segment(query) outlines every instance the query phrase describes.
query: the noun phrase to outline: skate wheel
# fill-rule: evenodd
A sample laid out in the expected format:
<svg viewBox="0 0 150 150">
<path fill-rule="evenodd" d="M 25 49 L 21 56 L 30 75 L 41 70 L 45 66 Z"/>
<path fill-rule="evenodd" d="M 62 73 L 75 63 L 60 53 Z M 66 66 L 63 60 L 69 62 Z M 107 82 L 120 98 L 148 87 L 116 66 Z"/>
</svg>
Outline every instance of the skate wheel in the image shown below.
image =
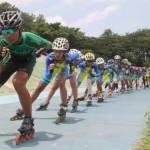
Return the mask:
<svg viewBox="0 0 150 150">
<path fill-rule="evenodd" d="M 111 97 L 112 97 L 112 93 L 109 93 L 108 96 Z"/>
<path fill-rule="evenodd" d="M 77 110 L 71 110 L 71 113 L 73 113 L 77 112 Z"/>
<path fill-rule="evenodd" d="M 22 120 L 24 117 L 23 116 L 21 117 L 15 116 L 11 118 L 10 117 L 10 121 Z"/>
<path fill-rule="evenodd" d="M 86 99 L 84 97 L 80 97 L 76 99 L 79 101 L 84 101 Z"/>
<path fill-rule="evenodd" d="M 10 121 L 15 121 L 15 118 L 10 118 Z"/>
<path fill-rule="evenodd" d="M 16 145 L 18 145 L 28 140 L 31 140 L 33 137 L 35 132 L 34 129 L 29 133 L 25 134 L 23 134 L 23 135 L 19 133 L 16 134 L 16 140 L 15 138 Z"/>
<path fill-rule="evenodd" d="M 97 103 L 102 103 L 104 100 L 105 99 L 98 99 Z"/>
<path fill-rule="evenodd" d="M 32 139 L 30 135 L 31 134 L 26 134 L 25 136 L 25 140 L 29 140 Z"/>
<path fill-rule="evenodd" d="M 65 119 L 59 116 L 56 120 L 55 123 L 58 124 L 64 122 Z"/>
<path fill-rule="evenodd" d="M 17 120 L 17 116 L 14 116 L 10 118 L 10 121 L 14 121 Z"/>
<path fill-rule="evenodd" d="M 19 132 L 17 135 L 16 133 L 16 140 L 15 138 L 16 145 L 17 145 L 21 144 L 24 140 L 23 135 L 22 136 Z"/>
<path fill-rule="evenodd" d="M 61 122 L 60 119 L 61 118 L 57 118 L 55 122 L 57 124 L 59 124 Z"/>
<path fill-rule="evenodd" d="M 31 140 L 34 136 L 34 132 L 35 134 L 34 128 L 33 130 L 29 135 L 29 136 Z"/>
<path fill-rule="evenodd" d="M 34 131 L 35 132 L 33 128 L 33 131 L 29 132 L 26 136 L 26 139 L 29 140 L 33 139 L 34 135 Z"/>
<path fill-rule="evenodd" d="M 48 108 L 44 108 L 40 109 L 36 109 L 36 111 L 46 111 L 47 109 Z"/>
<path fill-rule="evenodd" d="M 71 111 L 71 113 L 73 113 L 77 112 L 77 107 L 73 107 Z"/>
<path fill-rule="evenodd" d="M 88 107 L 92 106 L 92 102 L 87 102 L 86 106 Z"/>
</svg>

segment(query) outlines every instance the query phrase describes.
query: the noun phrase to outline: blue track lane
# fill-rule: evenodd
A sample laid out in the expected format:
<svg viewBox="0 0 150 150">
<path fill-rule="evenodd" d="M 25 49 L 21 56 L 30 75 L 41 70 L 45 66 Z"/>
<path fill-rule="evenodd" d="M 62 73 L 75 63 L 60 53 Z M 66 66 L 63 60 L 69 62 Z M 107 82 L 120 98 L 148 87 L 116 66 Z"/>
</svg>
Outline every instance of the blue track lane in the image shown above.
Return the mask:
<svg viewBox="0 0 150 150">
<path fill-rule="evenodd" d="M 93 103 L 93 107 L 87 109 L 84 102 L 80 102 L 78 112 L 74 114 L 67 113 L 67 118 L 65 123 L 59 125 L 55 125 L 54 123 L 60 101 L 58 94 L 54 97 L 48 110 L 49 111 L 39 112 L 34 111 L 36 107 L 40 104 L 43 99 L 42 96 L 33 106 L 33 115 L 35 119 L 35 128 L 36 132 L 34 140 L 21 144 L 23 145 L 15 146 L 14 141 L 16 132 L 22 121 L 10 122 L 9 119 L 19 106 L 18 100 L 16 96 L 4 97 L 0 97 L 0 101 L 2 101 L 0 107 L 0 150 L 8 150 L 17 148 L 23 150 L 34 150 L 32 149 L 41 150 L 129 150 L 132 145 L 140 138 L 143 136 L 144 126 L 144 115 L 146 111 L 150 111 L 150 89 L 146 89 L 144 90 L 135 91 L 130 94 L 119 95 L 115 94 L 112 98 L 107 98 L 103 104 L 97 104 L 95 100 Z M 71 103 L 68 108 L 71 109 Z"/>
</svg>

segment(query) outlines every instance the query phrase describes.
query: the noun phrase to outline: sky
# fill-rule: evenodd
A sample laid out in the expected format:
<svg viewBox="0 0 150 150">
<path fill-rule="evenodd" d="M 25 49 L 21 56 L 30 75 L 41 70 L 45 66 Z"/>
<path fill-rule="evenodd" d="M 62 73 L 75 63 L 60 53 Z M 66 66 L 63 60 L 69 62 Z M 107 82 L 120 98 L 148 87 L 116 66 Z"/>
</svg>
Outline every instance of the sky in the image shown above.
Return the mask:
<svg viewBox="0 0 150 150">
<path fill-rule="evenodd" d="M 143 28 L 150 28 L 150 21 L 149 17 L 150 11 L 150 0 L 0 0 L 0 2 L 8 2 L 14 5 L 20 9 L 20 10 L 37 15 L 39 14 L 43 14 L 48 22 L 51 23 L 57 22 L 61 22 L 62 24 L 63 25 L 71 27 L 78 27 L 82 31 L 88 36 L 93 36 L 97 37 L 101 35 L 104 31 L 104 30 L 109 28 L 114 32 L 120 34 L 130 33 Z"/>
</svg>

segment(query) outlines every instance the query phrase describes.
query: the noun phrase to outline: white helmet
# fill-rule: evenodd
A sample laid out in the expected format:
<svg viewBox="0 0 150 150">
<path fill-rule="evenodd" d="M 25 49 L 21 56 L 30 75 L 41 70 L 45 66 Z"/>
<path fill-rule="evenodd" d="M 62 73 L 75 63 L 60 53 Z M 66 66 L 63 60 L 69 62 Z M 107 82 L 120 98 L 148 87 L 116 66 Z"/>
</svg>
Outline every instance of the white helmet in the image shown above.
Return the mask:
<svg viewBox="0 0 150 150">
<path fill-rule="evenodd" d="M 115 55 L 114 58 L 116 60 L 121 60 L 121 56 L 119 55 Z"/>
<path fill-rule="evenodd" d="M 66 38 L 60 37 L 58 38 L 57 38 L 53 41 L 52 46 L 53 51 L 54 50 L 67 51 L 69 48 L 69 42 Z"/>
<path fill-rule="evenodd" d="M 102 58 L 100 57 L 96 59 L 96 64 L 104 64 L 105 62 L 106 61 Z"/>
<path fill-rule="evenodd" d="M 123 65 L 124 64 L 127 64 L 128 63 L 128 59 L 126 58 L 122 60 Z"/>
<path fill-rule="evenodd" d="M 1 27 L 5 27 L 18 28 L 22 26 L 22 22 L 21 13 L 17 11 L 5 11 L 7 12 L 2 12 L 0 15 L 0 25 Z"/>
</svg>

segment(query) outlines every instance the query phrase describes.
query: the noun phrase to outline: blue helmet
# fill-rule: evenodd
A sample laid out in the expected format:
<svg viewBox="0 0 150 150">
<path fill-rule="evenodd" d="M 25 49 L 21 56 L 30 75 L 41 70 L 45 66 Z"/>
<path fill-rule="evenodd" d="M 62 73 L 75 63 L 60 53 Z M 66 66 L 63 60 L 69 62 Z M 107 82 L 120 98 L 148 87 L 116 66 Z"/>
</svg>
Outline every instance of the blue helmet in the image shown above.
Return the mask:
<svg viewBox="0 0 150 150">
<path fill-rule="evenodd" d="M 75 49 L 71 49 L 68 54 L 68 57 L 69 61 L 70 61 L 74 62 L 72 61 L 78 61 L 80 58 L 80 54 L 79 53 L 80 51 Z"/>
<path fill-rule="evenodd" d="M 109 64 L 113 64 L 114 63 L 114 59 L 110 59 L 106 62 Z"/>
</svg>

